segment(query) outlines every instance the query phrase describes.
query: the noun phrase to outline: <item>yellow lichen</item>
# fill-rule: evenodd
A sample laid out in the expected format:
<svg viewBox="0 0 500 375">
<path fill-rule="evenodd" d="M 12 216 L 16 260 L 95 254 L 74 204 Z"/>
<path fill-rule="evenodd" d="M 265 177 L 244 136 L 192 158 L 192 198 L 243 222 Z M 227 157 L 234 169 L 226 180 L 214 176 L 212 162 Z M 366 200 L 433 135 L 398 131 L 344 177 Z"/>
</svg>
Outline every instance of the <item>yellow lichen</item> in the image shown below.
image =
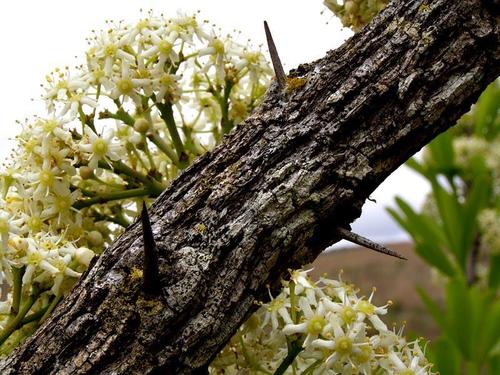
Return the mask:
<svg viewBox="0 0 500 375">
<path fill-rule="evenodd" d="M 423 3 L 419 6 L 418 11 L 420 13 L 424 13 L 430 11 L 430 9 L 431 9 L 429 5 L 425 3 Z"/>
<path fill-rule="evenodd" d="M 287 77 L 287 89 L 288 93 L 290 93 L 302 87 L 306 84 L 307 80 L 306 78 L 298 77 Z"/>
<path fill-rule="evenodd" d="M 143 277 L 143 271 L 140 269 L 136 267 L 133 267 L 131 271 L 131 278 L 135 280 L 140 279 Z"/>
<path fill-rule="evenodd" d="M 195 230 L 200 233 L 205 233 L 207 229 L 206 225 L 202 223 L 195 225 Z"/>
</svg>

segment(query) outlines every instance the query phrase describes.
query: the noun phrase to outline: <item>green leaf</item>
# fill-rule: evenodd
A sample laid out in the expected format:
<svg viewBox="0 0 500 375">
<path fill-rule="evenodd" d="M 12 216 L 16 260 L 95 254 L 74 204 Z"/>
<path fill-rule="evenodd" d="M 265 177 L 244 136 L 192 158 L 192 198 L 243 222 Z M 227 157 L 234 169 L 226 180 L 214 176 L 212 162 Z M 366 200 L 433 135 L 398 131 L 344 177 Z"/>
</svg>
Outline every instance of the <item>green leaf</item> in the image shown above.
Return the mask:
<svg viewBox="0 0 500 375">
<path fill-rule="evenodd" d="M 427 309 L 434 319 L 439 326 L 443 329 L 446 327 L 446 321 L 445 317 L 444 312 L 439 306 L 427 293 L 423 288 L 417 286 L 417 292 L 420 296 Z"/>
<path fill-rule="evenodd" d="M 473 113 L 474 122 L 475 124 L 474 131 L 476 135 L 491 140 L 495 138 L 500 131 L 500 122 L 498 118 L 498 110 L 500 106 L 500 86 L 497 80 L 487 87 L 478 100 L 474 108 Z"/>
<path fill-rule="evenodd" d="M 407 222 L 406 219 L 395 210 L 391 208 L 386 208 L 387 211 L 400 226 L 411 236 L 413 236 L 413 235 Z"/>
<path fill-rule="evenodd" d="M 424 214 L 417 214 L 411 207 L 411 206 L 399 197 L 396 197 L 396 202 L 401 211 L 406 215 L 406 226 L 414 239 L 419 242 L 427 242 L 432 243 L 438 246 L 446 243 L 446 237 L 442 230 L 436 225 L 435 220 Z"/>
<path fill-rule="evenodd" d="M 472 348 L 474 344 L 472 340 L 473 332 L 473 327 L 474 321 L 472 316 L 473 312 L 467 288 L 462 280 L 454 279 L 449 281 L 446 287 L 446 304 L 447 308 L 446 315 L 446 334 L 455 344 L 459 349 L 463 357 L 469 361 L 472 357 Z"/>
<path fill-rule="evenodd" d="M 437 173 L 442 173 L 448 177 L 452 176 L 456 170 L 454 162 L 455 154 L 454 156 L 453 141 L 453 137 L 451 131 L 446 131 L 437 137 L 428 145 L 432 158 L 433 163 L 433 168 L 435 168 Z"/>
<path fill-rule="evenodd" d="M 456 269 L 442 250 L 438 246 L 434 246 L 430 244 L 426 243 L 415 243 L 415 250 L 419 256 L 425 260 L 425 261 L 439 270 L 443 274 L 449 277 L 454 277 Z"/>
<path fill-rule="evenodd" d="M 413 157 L 409 159 L 408 159 L 405 164 L 410 168 L 424 177 L 429 179 L 431 176 L 430 172 L 424 164 L 420 163 Z"/>
<path fill-rule="evenodd" d="M 481 332 L 478 340 L 479 346 L 477 352 L 477 357 L 478 361 L 484 361 L 489 356 L 500 355 L 500 300 L 495 300 L 495 294 L 492 292 L 484 298 L 484 307 L 479 320 L 479 325 Z"/>
<path fill-rule="evenodd" d="M 500 374 L 500 355 L 498 355 L 494 357 L 489 361 L 489 369 L 488 374 L 491 375 L 496 375 Z"/>
<path fill-rule="evenodd" d="M 466 259 L 473 246 L 473 243 L 477 234 L 477 218 L 480 211 L 484 208 L 490 197 L 490 184 L 484 176 L 478 176 L 475 179 L 468 195 L 462 209 L 461 220 L 462 227 L 461 228 L 461 239 L 460 243 L 461 247 L 461 252 Z"/>
<path fill-rule="evenodd" d="M 442 375 L 453 375 L 460 374 L 461 364 L 461 358 L 460 353 L 453 343 L 445 337 L 441 337 L 431 344 L 429 356 L 431 360 L 434 364 L 433 371 L 438 371 Z"/>
<path fill-rule="evenodd" d="M 447 240 L 449 249 L 455 256 L 462 269 L 465 271 L 466 263 L 466 249 L 461 242 L 462 237 L 461 232 L 463 225 L 461 220 L 463 219 L 461 207 L 455 194 L 447 192 L 435 179 L 431 184 L 438 208 L 442 221 L 443 227 Z"/>
<path fill-rule="evenodd" d="M 463 357 L 471 364 L 475 364 L 480 367 L 484 364 L 488 356 L 494 355 L 493 351 L 496 346 L 500 338 L 500 301 L 496 299 L 495 293 L 489 289 L 484 290 L 477 286 L 470 287 L 465 284 L 463 280 L 454 279 L 449 281 L 446 287 L 446 313 L 441 322 L 444 327 L 444 331 L 446 335 L 459 349 Z"/>
<path fill-rule="evenodd" d="M 481 290 L 478 286 L 468 287 L 469 301 L 470 301 L 471 313 L 469 318 L 471 329 L 470 343 L 472 359 L 475 363 L 482 364 L 490 350 L 491 342 L 491 332 L 486 331 L 494 328 L 495 323 L 489 321 L 491 317 L 493 304 L 492 297 L 488 290 Z M 498 339 L 495 335 L 494 340 Z"/>
<path fill-rule="evenodd" d="M 500 286 L 500 254 L 496 254 L 498 255 L 491 255 L 490 260 L 490 267 L 488 283 L 489 287 L 494 290 L 498 289 Z"/>
<path fill-rule="evenodd" d="M 415 250 L 419 256 L 423 258 L 428 263 L 435 267 L 441 272 L 446 275 L 451 277 L 455 274 L 455 269 L 445 250 L 446 241 L 446 237 L 441 227 L 437 225 L 431 217 L 422 213 L 418 214 L 403 200 L 397 196 L 396 202 L 400 210 L 404 215 L 404 217 L 394 210 L 388 208 L 388 211 L 403 228 L 413 237 L 415 244 Z"/>
</svg>

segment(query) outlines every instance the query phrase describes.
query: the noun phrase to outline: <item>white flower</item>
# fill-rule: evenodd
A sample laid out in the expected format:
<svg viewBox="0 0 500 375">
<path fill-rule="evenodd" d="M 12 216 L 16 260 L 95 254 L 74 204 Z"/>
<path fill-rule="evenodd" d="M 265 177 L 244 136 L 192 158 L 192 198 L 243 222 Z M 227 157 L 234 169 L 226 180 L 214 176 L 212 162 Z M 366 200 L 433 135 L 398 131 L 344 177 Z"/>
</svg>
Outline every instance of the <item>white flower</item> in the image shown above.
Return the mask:
<svg viewBox="0 0 500 375">
<path fill-rule="evenodd" d="M 96 44 L 89 57 L 91 58 L 96 58 L 104 61 L 104 72 L 108 77 L 112 75 L 114 63 L 119 60 L 133 64 L 135 59 L 133 55 L 125 51 L 130 49 L 126 35 L 123 35 L 122 31 L 116 29 L 114 30 L 104 31 L 95 37 L 95 42 Z"/>
<path fill-rule="evenodd" d="M 367 301 L 356 296 L 355 288 L 346 284 L 341 280 L 332 280 L 324 278 L 317 284 L 310 280 L 304 271 L 292 271 L 292 280 L 288 282 L 280 295 L 261 307 L 247 322 L 212 364 L 211 368 L 215 373 L 234 374 L 258 372 L 274 373 L 287 355 L 290 347 L 303 346 L 293 362 L 296 373 L 329 374 L 372 374 L 384 369 L 389 373 L 401 373 L 413 371 L 418 374 L 432 374 L 431 368 L 417 342 L 407 344 L 402 335 L 402 331 L 396 333 L 383 329 L 386 325 L 370 318 L 386 312 L 386 307 L 378 307 L 371 304 L 372 294 Z M 262 316 L 267 317 L 259 325 Z M 284 309 L 286 313 L 276 313 Z M 291 321 L 294 315 L 297 322 Z M 275 319 L 271 318 L 274 311 Z"/>
<path fill-rule="evenodd" d="M 262 326 L 267 326 L 271 321 L 271 325 L 274 331 L 280 326 L 279 317 L 280 317 L 288 324 L 293 323 L 289 315 L 287 307 L 290 305 L 282 296 L 278 296 L 277 298 L 273 298 L 270 292 L 269 293 L 271 300 L 267 305 L 265 309 L 264 318 L 262 322 Z"/>
<path fill-rule="evenodd" d="M 171 33 L 166 35 L 162 35 L 157 31 L 148 33 L 152 43 L 151 47 L 142 53 L 142 55 L 145 59 L 149 59 L 153 56 L 157 57 L 157 61 L 154 68 L 152 73 L 156 75 L 165 71 L 165 64 L 168 63 L 172 65 L 179 61 L 179 57 L 177 53 L 174 48 L 175 43 L 177 38 L 176 33 Z"/>
<path fill-rule="evenodd" d="M 91 153 L 91 156 L 88 162 L 88 166 L 93 169 L 97 169 L 98 161 L 107 159 L 108 158 L 114 161 L 120 160 L 123 150 L 122 146 L 119 144 L 111 142 L 114 136 L 114 132 L 109 128 L 102 136 L 98 136 L 90 127 L 86 126 L 85 129 L 85 134 L 88 138 L 88 143 L 80 143 L 79 149 L 84 152 Z"/>
<path fill-rule="evenodd" d="M 3 249 L 7 248 L 9 238 L 11 233 L 14 234 L 19 233 L 21 230 L 22 220 L 17 218 L 11 213 L 4 211 L 0 209 L 0 235 Z"/>
</svg>

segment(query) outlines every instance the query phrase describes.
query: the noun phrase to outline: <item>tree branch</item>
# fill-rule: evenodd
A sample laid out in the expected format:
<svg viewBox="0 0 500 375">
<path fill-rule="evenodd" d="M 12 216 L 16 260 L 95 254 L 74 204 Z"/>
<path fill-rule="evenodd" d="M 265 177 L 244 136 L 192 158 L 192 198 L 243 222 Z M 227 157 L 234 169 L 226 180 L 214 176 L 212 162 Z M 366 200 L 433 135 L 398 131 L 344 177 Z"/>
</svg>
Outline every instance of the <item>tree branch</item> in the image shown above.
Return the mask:
<svg viewBox="0 0 500 375">
<path fill-rule="evenodd" d="M 141 293 L 142 280 L 133 277 L 133 269 L 142 265 L 141 224 L 135 223 L 109 248 L 37 332 L 0 364 L 1 374 L 154 374 L 190 374 L 204 369 L 253 309 L 255 300 L 263 298 L 266 283 L 276 288 L 286 269 L 309 262 L 328 245 L 337 240 L 335 228 L 344 227 L 358 217 L 365 199 L 395 169 L 439 133 L 447 129 L 468 109 L 488 83 L 498 76 L 500 68 L 497 15 L 481 0 L 435 0 L 431 2 L 409 0 L 393 2 L 369 25 L 339 48 L 314 63 L 299 66 L 291 75 L 304 78 L 304 85 L 287 95 L 272 86 L 265 99 L 248 120 L 227 136 L 215 150 L 203 156 L 180 176 L 157 200 L 150 211 L 152 226 L 159 253 L 162 293 L 161 297 L 149 297 Z"/>
</svg>

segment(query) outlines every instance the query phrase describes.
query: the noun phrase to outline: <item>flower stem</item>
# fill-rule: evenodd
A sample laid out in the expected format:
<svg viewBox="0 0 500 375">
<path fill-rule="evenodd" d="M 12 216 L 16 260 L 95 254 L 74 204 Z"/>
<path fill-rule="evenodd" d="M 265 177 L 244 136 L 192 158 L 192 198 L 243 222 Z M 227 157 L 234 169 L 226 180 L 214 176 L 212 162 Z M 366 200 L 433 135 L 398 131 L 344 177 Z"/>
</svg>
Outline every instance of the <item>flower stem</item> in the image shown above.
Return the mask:
<svg viewBox="0 0 500 375">
<path fill-rule="evenodd" d="M 18 314 L 21 300 L 22 284 L 22 278 L 25 271 L 25 267 L 17 268 L 19 267 L 12 266 L 13 282 L 13 296 L 12 309 L 11 313 Z"/>
<path fill-rule="evenodd" d="M 131 223 L 122 215 L 124 214 L 117 214 L 114 216 L 112 216 L 101 214 L 95 211 L 93 211 L 89 216 L 93 217 L 96 221 L 108 221 L 114 223 L 123 227 L 124 228 L 128 227 Z"/>
<path fill-rule="evenodd" d="M 151 189 L 150 194 L 157 196 L 161 194 L 165 188 L 161 183 L 131 168 L 124 163 L 120 161 L 113 161 L 112 164 L 113 170 L 116 172 L 122 173 L 134 178 L 142 182 Z"/>
<path fill-rule="evenodd" d="M 288 368 L 293 362 L 298 355 L 303 349 L 301 344 L 296 341 L 288 344 L 288 353 L 278 368 L 274 373 L 274 375 L 281 375 L 285 373 L 285 372 Z"/>
<path fill-rule="evenodd" d="M 35 312 L 24 317 L 21 322 L 21 325 L 24 325 L 38 320 L 45 314 L 49 307 L 49 305 L 48 305 L 43 308 Z"/>
<path fill-rule="evenodd" d="M 148 161 L 150 165 L 150 169 L 152 170 L 156 170 L 156 166 L 153 159 L 149 149 L 148 143 L 145 138 L 146 137 L 143 137 L 144 143 L 144 152 L 146 155 L 148 159 Z"/>
<path fill-rule="evenodd" d="M 54 296 L 54 298 L 51 302 L 47 309 L 41 318 L 40 317 L 39 324 L 40 324 L 45 321 L 55 308 L 59 302 L 62 298 L 62 294 L 59 292 L 58 294 Z"/>
<path fill-rule="evenodd" d="M 154 144 L 177 166 L 179 165 L 179 160 L 176 154 L 175 153 L 167 143 L 155 132 L 148 134 L 148 139 Z"/>
<path fill-rule="evenodd" d="M 224 94 L 222 98 L 219 97 L 219 102 L 221 109 L 222 116 L 221 123 L 222 133 L 227 134 L 232 129 L 234 125 L 233 121 L 229 119 L 229 97 L 233 86 L 234 85 L 226 80 L 226 84 L 224 88 Z"/>
<path fill-rule="evenodd" d="M 290 315 L 291 313 L 291 318 L 294 324 L 297 324 L 296 309 L 295 290 L 295 282 L 292 280 L 291 279 L 289 284 L 290 296 L 290 302 L 291 308 Z"/>
<path fill-rule="evenodd" d="M 146 188 L 140 188 L 132 189 L 101 194 L 95 196 L 95 197 L 77 201 L 73 205 L 74 208 L 79 209 L 89 207 L 95 204 L 99 204 L 106 203 L 110 201 L 130 198 L 137 197 L 148 196 L 152 194 L 151 188 L 144 187 Z"/>
<path fill-rule="evenodd" d="M 4 343 L 8 338 L 18 327 L 35 302 L 38 295 L 38 290 L 32 292 L 27 300 L 21 308 L 16 317 L 9 322 L 7 324 L 0 334 L 0 345 Z"/>
<path fill-rule="evenodd" d="M 176 150 L 179 161 L 185 168 L 187 165 L 187 156 L 184 150 L 184 146 L 180 137 L 175 121 L 172 106 L 169 102 L 168 104 L 162 103 L 155 104 L 160 112 L 161 117 L 164 121 L 167 127 L 173 142 L 174 146 Z"/>
<path fill-rule="evenodd" d="M 322 361 L 320 360 L 318 360 L 306 368 L 302 374 L 303 375 L 307 375 L 311 374 L 314 370 L 315 369 L 320 365 Z"/>
<path fill-rule="evenodd" d="M 149 169 L 148 166 L 141 156 L 138 151 L 134 146 L 130 144 L 130 149 L 139 162 L 145 170 L 147 170 Z"/>
</svg>

